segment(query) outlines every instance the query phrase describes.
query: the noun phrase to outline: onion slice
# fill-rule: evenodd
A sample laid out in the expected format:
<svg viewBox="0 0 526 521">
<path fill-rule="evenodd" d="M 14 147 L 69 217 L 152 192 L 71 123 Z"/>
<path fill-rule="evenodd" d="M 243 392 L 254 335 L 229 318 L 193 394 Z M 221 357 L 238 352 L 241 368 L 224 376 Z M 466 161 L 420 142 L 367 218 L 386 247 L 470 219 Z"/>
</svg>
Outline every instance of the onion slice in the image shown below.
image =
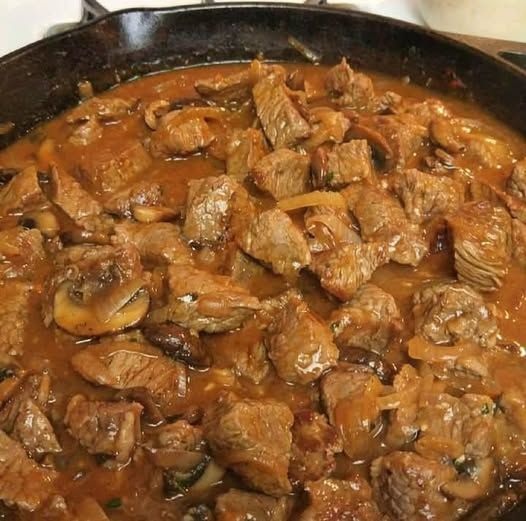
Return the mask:
<svg viewBox="0 0 526 521">
<path fill-rule="evenodd" d="M 284 211 L 290 211 L 303 208 L 321 205 L 332 206 L 342 208 L 347 208 L 347 203 L 344 197 L 339 192 L 318 191 L 314 191 L 309 193 L 291 197 L 280 201 L 276 204 L 278 208 Z"/>
</svg>

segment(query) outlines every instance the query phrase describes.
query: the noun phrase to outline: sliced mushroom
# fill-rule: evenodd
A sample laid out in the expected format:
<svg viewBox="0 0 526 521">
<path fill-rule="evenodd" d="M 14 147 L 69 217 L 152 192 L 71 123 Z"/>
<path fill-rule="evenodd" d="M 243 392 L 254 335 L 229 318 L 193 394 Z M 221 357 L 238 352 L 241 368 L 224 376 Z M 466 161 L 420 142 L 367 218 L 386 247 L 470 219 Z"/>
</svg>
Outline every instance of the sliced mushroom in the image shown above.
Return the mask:
<svg viewBox="0 0 526 521">
<path fill-rule="evenodd" d="M 144 408 L 144 416 L 148 424 L 152 426 L 158 426 L 162 424 L 166 421 L 158 406 L 153 399 L 149 391 L 144 387 L 134 387 L 132 388 L 124 389 L 118 392 L 115 396 L 116 399 L 121 399 L 133 401 L 140 403 Z"/>
<path fill-rule="evenodd" d="M 444 493 L 451 497 L 462 499 L 469 501 L 474 501 L 482 497 L 487 494 L 491 487 L 493 482 L 495 471 L 493 459 L 488 457 L 468 465 L 465 472 L 457 479 L 449 482 L 443 485 L 442 489 Z"/>
<path fill-rule="evenodd" d="M 345 349 L 340 355 L 340 360 L 350 363 L 364 365 L 372 369 L 384 385 L 389 385 L 391 384 L 396 373 L 396 369 L 392 364 L 388 362 L 380 355 L 371 351 L 359 348 Z"/>
<path fill-rule="evenodd" d="M 73 290 L 73 283 L 69 281 L 64 281 L 55 292 L 53 313 L 54 319 L 58 326 L 70 333 L 79 336 L 97 336 L 109 333 L 113 333 L 138 324 L 145 316 L 148 311 L 150 300 L 148 292 L 142 288 L 135 293 L 131 299 L 127 302 L 107 321 L 101 321 L 98 317 L 93 305 L 89 303 L 85 304 L 75 297 Z"/>
<path fill-rule="evenodd" d="M 54 213 L 48 210 L 42 210 L 40 211 L 36 211 L 25 213 L 20 222 L 21 225 L 28 228 L 37 228 L 42 234 L 42 235 L 48 238 L 52 238 L 57 236 L 60 230 L 60 226 L 57 218 Z"/>
<path fill-rule="evenodd" d="M 369 144 L 380 157 L 384 161 L 386 169 L 390 169 L 393 165 L 394 155 L 392 148 L 384 136 L 379 132 L 372 128 L 360 123 L 352 123 L 350 128 L 347 133 L 345 139 L 363 139 L 367 140 Z"/>
<path fill-rule="evenodd" d="M 156 100 L 150 103 L 145 107 L 144 114 L 144 119 L 148 127 L 153 130 L 156 130 L 158 118 L 159 118 L 166 114 L 170 109 L 170 103 L 168 100 L 160 99 L 161 100 Z"/>
<path fill-rule="evenodd" d="M 7 401 L 19 387 L 20 384 L 27 374 L 13 357 L 6 354 L 0 354 L 0 406 Z"/>
<path fill-rule="evenodd" d="M 135 220 L 142 223 L 153 223 L 174 220 L 180 213 L 168 207 L 160 206 L 150 206 L 137 204 L 132 207 L 132 214 Z"/>
<path fill-rule="evenodd" d="M 465 146 L 460 140 L 457 134 L 457 130 L 453 124 L 448 120 L 444 118 L 437 118 L 432 120 L 430 124 L 429 130 L 432 141 L 440 146 L 449 153 L 455 154 L 463 150 Z"/>
</svg>

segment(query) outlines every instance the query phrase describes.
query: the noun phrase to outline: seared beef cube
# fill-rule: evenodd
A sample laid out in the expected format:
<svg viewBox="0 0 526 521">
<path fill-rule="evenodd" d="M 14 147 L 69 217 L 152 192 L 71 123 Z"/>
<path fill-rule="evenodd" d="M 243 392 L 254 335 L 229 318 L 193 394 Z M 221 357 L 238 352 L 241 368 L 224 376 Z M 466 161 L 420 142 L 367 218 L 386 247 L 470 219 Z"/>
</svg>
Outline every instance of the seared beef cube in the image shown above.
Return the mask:
<svg viewBox="0 0 526 521">
<path fill-rule="evenodd" d="M 26 330 L 29 324 L 29 305 L 33 288 L 31 284 L 23 282 L 13 281 L 8 281 L 0 284 L 0 326 L 2 333 L 0 340 L 0 353 L 8 354 L 13 356 L 22 354 L 26 335 Z"/>
<path fill-rule="evenodd" d="M 493 347 L 496 343 L 498 332 L 497 322 L 493 306 L 485 303 L 481 295 L 467 284 L 460 282 L 436 282 L 421 289 L 413 295 L 413 312 L 415 320 L 415 332 L 431 342 L 438 344 L 453 344 L 460 341 L 472 341 L 484 347 Z"/>
<path fill-rule="evenodd" d="M 310 151 L 315 149 L 326 142 L 341 143 L 344 141 L 346 133 L 350 127 L 350 120 L 341 112 L 336 111 L 328 107 L 315 107 L 310 109 L 310 121 L 312 128 L 312 134 L 306 141 L 302 143 L 302 148 Z"/>
<path fill-rule="evenodd" d="M 339 352 L 332 340 L 331 332 L 322 320 L 312 313 L 307 305 L 299 295 L 294 292 L 286 296 L 286 304 L 278 313 L 273 324 L 270 328 L 270 335 L 268 341 L 268 354 L 279 376 L 288 382 L 302 384 L 307 384 L 319 378 L 323 372 L 337 364 Z"/>
<path fill-rule="evenodd" d="M 186 212 L 183 232 L 187 239 L 202 244 L 209 244 L 213 245 L 221 242 L 226 239 L 234 204 L 232 197 L 236 190 L 244 190 L 226 174 L 218 177 L 211 177 L 190 181 L 186 205 Z"/>
<path fill-rule="evenodd" d="M 247 70 L 225 76 L 218 74 L 211 78 L 197 80 L 194 85 L 195 90 L 203 97 L 208 98 L 217 102 L 235 102 L 240 103 L 249 99 L 251 94 L 252 80 L 249 67 Z"/>
<path fill-rule="evenodd" d="M 512 240 L 513 248 L 512 246 L 514 260 L 515 259 L 522 267 L 526 267 L 526 224 L 522 222 L 518 219 L 512 219 Z"/>
<path fill-rule="evenodd" d="M 90 119 L 79 124 L 71 133 L 67 141 L 75 146 L 86 146 L 93 143 L 102 137 L 103 133 L 103 126 L 99 123 L 98 119 Z"/>
<path fill-rule="evenodd" d="M 236 236 L 237 243 L 244 252 L 270 266 L 275 273 L 289 275 L 294 274 L 310 263 L 311 258 L 308 246 L 304 236 L 285 212 L 278 209 L 272 209 L 263 212 L 251 219 L 249 225 L 240 229 Z"/>
<path fill-rule="evenodd" d="M 424 238 L 423 231 L 416 225 L 409 222 L 398 200 L 383 190 L 372 186 L 350 187 L 344 191 L 348 201 L 350 209 L 359 222 L 362 239 L 366 241 L 380 241 L 388 244 L 391 259 L 401 264 L 417 266 L 428 251 L 428 245 Z"/>
<path fill-rule="evenodd" d="M 413 223 L 420 224 L 456 211 L 464 201 L 464 188 L 461 183 L 447 177 L 441 177 L 421 172 L 415 169 L 411 169 L 399 174 L 396 178 L 394 184 L 394 191 L 401 200 L 408 218 Z"/>
<path fill-rule="evenodd" d="M 129 184 L 149 167 L 151 163 L 150 157 L 140 142 L 132 140 L 125 140 L 119 143 L 113 143 L 111 147 L 102 147 L 84 159 L 81 165 L 81 172 L 82 176 L 95 190 L 103 192 L 112 192 Z"/>
<path fill-rule="evenodd" d="M 54 483 L 59 475 L 54 470 L 40 466 L 27 456 L 23 447 L 0 430 L 0 499 L 8 506 L 18 507 L 23 510 L 32 511 L 39 509 L 54 492 Z"/>
<path fill-rule="evenodd" d="M 466 204 L 455 214 L 448 217 L 447 222 L 452 233 L 455 256 L 455 269 L 459 279 L 470 283 L 476 288 L 482 291 L 494 291 L 502 287 L 511 259 L 511 218 L 507 211 L 501 207 L 497 207 L 487 201 Z"/>
<path fill-rule="evenodd" d="M 102 205 L 96 200 L 83 188 L 79 182 L 65 171 L 61 170 L 54 166 L 51 173 L 51 199 L 65 214 L 78 224 L 82 226 L 82 220 L 88 217 L 92 217 L 100 215 L 103 211 Z"/>
<path fill-rule="evenodd" d="M 319 277 L 322 286 L 325 290 L 344 301 L 350 300 L 361 285 L 370 280 L 375 270 L 389 261 L 389 255 L 387 245 L 378 241 L 369 243 L 345 245 L 314 255 L 309 268 Z"/>
<path fill-rule="evenodd" d="M 425 127 L 429 127 L 433 120 L 440 118 L 445 118 L 443 119 L 451 118 L 451 114 L 449 110 L 442 101 L 434 98 L 430 98 L 420 102 L 414 103 L 404 108 L 403 112 L 411 115 L 415 118 L 416 122 Z"/>
<path fill-rule="evenodd" d="M 261 400 L 239 399 L 231 394 L 220 396 L 218 401 L 206 411 L 203 421 L 205 436 L 214 456 L 220 465 L 228 467 L 241 476 L 248 486 L 264 493 L 278 497 L 289 493 L 291 489 L 287 474 L 290 460 L 292 436 L 290 430 L 293 423 L 293 416 L 289 408 L 283 403 L 270 399 Z"/>
<path fill-rule="evenodd" d="M 297 144 L 300 140 L 309 136 L 311 132 L 310 126 L 302 112 L 304 100 L 302 100 L 300 91 L 291 91 L 285 84 L 284 79 L 281 75 L 271 74 L 257 81 L 252 91 L 257 114 L 261 123 L 266 136 L 275 149 L 291 147 Z"/>
<path fill-rule="evenodd" d="M 138 403 L 90 401 L 81 395 L 75 395 L 68 403 L 64 422 L 70 434 L 91 454 L 97 454 L 115 457 L 117 463 L 124 464 L 130 459 L 136 444 L 140 441 L 141 437 L 140 417 L 143 407 Z"/>
<path fill-rule="evenodd" d="M 179 227 L 170 223 L 155 223 L 147 224 L 128 222 L 124 222 L 115 226 L 115 234 L 112 238 L 112 243 L 116 245 L 133 245 L 138 251 L 143 261 L 158 264 L 188 264 L 192 262 L 191 257 L 191 252 L 182 239 Z"/>
<path fill-rule="evenodd" d="M 47 200 L 39 185 L 36 167 L 28 167 L 13 177 L 5 187 L 0 190 L 0 217 L 4 217 L 10 214 L 22 213 L 39 207 L 45 204 Z"/>
<path fill-rule="evenodd" d="M 526 157 L 524 159 L 516 163 L 513 168 L 511 175 L 507 181 L 507 191 L 511 194 L 517 197 L 522 200 L 526 200 Z"/>
<path fill-rule="evenodd" d="M 285 498 L 278 499 L 261 494 L 253 493 L 235 489 L 230 489 L 228 492 L 221 495 L 216 499 L 215 516 L 216 521 L 242 521 L 246 520 L 257 521 L 286 521 L 289 519 L 290 507 L 290 502 Z"/>
<path fill-rule="evenodd" d="M 243 181 L 258 162 L 261 159 L 268 153 L 268 148 L 263 133 L 258 129 L 249 128 L 242 130 L 235 129 L 227 145 L 226 151 L 227 155 L 226 160 L 226 174 L 239 182 Z"/>
<path fill-rule="evenodd" d="M 366 140 L 351 140 L 349 142 L 334 146 L 328 151 L 322 147 L 315 152 L 313 159 L 314 183 L 317 188 L 327 187 L 328 188 L 339 189 L 356 182 L 363 181 L 371 181 L 373 174 L 373 168 L 370 148 Z"/>
<path fill-rule="evenodd" d="M 263 157 L 255 166 L 252 170 L 251 175 L 257 187 L 261 190 L 271 195 L 274 199 L 278 200 L 309 192 L 311 190 L 310 175 L 310 157 L 297 153 L 287 149 L 280 149 Z"/>
<path fill-rule="evenodd" d="M 291 480 L 302 484 L 308 481 L 315 481 L 329 476 L 336 467 L 335 454 L 342 452 L 343 446 L 336 430 L 328 422 L 325 416 L 314 411 L 304 410 L 295 414 L 294 423 L 292 430 L 292 450 L 289 474 Z"/>
<path fill-rule="evenodd" d="M 353 71 L 347 62 L 343 57 L 340 64 L 330 69 L 326 76 L 325 85 L 330 97 L 339 105 L 361 110 L 367 109 L 374 97 L 374 90 L 372 80 L 364 74 Z"/>
<path fill-rule="evenodd" d="M 298 521 L 380 521 L 384 519 L 374 501 L 372 489 L 366 480 L 356 474 L 348 479 L 326 479 L 308 482 L 305 488 L 309 494 L 309 506 L 301 515 Z"/>
<path fill-rule="evenodd" d="M 122 98 L 112 97 L 106 97 L 102 98 L 96 97 L 91 97 L 69 112 L 66 118 L 67 123 L 75 123 L 81 121 L 95 120 L 116 122 L 129 114 L 136 100 L 127 100 Z"/>
<path fill-rule="evenodd" d="M 426 459 L 412 452 L 395 452 L 374 460 L 371 466 L 372 483 L 375 497 L 382 508 L 395 519 L 402 521 L 417 521 L 425 519 L 455 519 L 455 503 L 447 498 L 441 489 L 447 483 L 451 481 L 457 476 L 453 466 Z"/>
<path fill-rule="evenodd" d="M 186 370 L 184 365 L 169 358 L 156 348 L 135 342 L 108 342 L 89 347 L 75 354 L 71 360 L 72 367 L 87 380 L 95 384 L 107 386 L 119 390 L 138 388 L 144 388 L 154 399 L 165 415 L 170 416 L 181 399 L 185 398 L 186 386 Z"/>
<path fill-rule="evenodd" d="M 21 278 L 31 279 L 35 272 L 40 266 L 46 255 L 43 246 L 43 238 L 39 230 L 35 229 L 28 229 L 20 227 L 15 227 L 0 231 L 0 277 L 4 279 Z"/>
<path fill-rule="evenodd" d="M 168 270 L 170 293 L 167 305 L 150 313 L 150 323 L 174 322 L 186 328 L 210 333 L 226 331 L 240 327 L 244 321 L 251 317 L 260 306 L 258 299 L 250 295 L 248 291 L 234 283 L 230 277 L 211 274 L 188 265 L 171 265 Z"/>
<path fill-rule="evenodd" d="M 138 181 L 138 182 L 124 188 L 111 195 L 104 203 L 104 209 L 108 212 L 115 215 L 128 218 L 132 217 L 133 208 L 138 205 L 145 206 L 155 206 L 160 204 L 162 199 L 162 191 L 161 186 L 157 183 L 149 181 Z"/>
<path fill-rule="evenodd" d="M 394 333 L 402 329 L 402 319 L 394 298 L 380 288 L 372 284 L 363 284 L 356 292 L 351 300 L 332 312 L 329 322 L 337 345 L 341 348 L 360 348 L 381 353 L 388 345 Z"/>
</svg>

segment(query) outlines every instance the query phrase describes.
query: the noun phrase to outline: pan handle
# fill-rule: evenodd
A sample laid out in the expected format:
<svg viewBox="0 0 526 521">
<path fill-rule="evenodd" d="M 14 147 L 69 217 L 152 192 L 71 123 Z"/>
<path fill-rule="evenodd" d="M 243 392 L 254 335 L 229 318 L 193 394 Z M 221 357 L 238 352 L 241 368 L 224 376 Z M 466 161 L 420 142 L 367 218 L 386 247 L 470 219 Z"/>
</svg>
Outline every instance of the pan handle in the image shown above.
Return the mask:
<svg viewBox="0 0 526 521">
<path fill-rule="evenodd" d="M 82 12 L 81 23 L 84 23 L 109 13 L 109 10 L 107 9 L 96 0 L 82 0 Z"/>
</svg>

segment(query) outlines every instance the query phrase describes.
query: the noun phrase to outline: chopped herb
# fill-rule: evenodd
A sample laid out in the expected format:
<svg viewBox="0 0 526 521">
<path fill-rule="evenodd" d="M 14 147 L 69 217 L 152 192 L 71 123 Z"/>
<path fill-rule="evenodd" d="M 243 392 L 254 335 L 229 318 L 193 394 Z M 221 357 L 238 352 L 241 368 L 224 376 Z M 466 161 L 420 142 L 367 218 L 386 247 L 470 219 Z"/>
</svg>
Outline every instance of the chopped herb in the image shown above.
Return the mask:
<svg viewBox="0 0 526 521">
<path fill-rule="evenodd" d="M 122 506 L 122 502 L 121 498 L 113 498 L 106 502 L 106 508 L 111 509 L 116 509 L 121 507 Z"/>
<path fill-rule="evenodd" d="M 326 185 L 330 185 L 332 181 L 333 181 L 335 176 L 334 172 L 328 172 L 326 176 L 325 182 L 326 180 Z"/>
<path fill-rule="evenodd" d="M 486 415 L 490 413 L 491 411 L 491 409 L 489 405 L 485 403 L 481 410 L 481 414 L 484 415 Z"/>
</svg>

